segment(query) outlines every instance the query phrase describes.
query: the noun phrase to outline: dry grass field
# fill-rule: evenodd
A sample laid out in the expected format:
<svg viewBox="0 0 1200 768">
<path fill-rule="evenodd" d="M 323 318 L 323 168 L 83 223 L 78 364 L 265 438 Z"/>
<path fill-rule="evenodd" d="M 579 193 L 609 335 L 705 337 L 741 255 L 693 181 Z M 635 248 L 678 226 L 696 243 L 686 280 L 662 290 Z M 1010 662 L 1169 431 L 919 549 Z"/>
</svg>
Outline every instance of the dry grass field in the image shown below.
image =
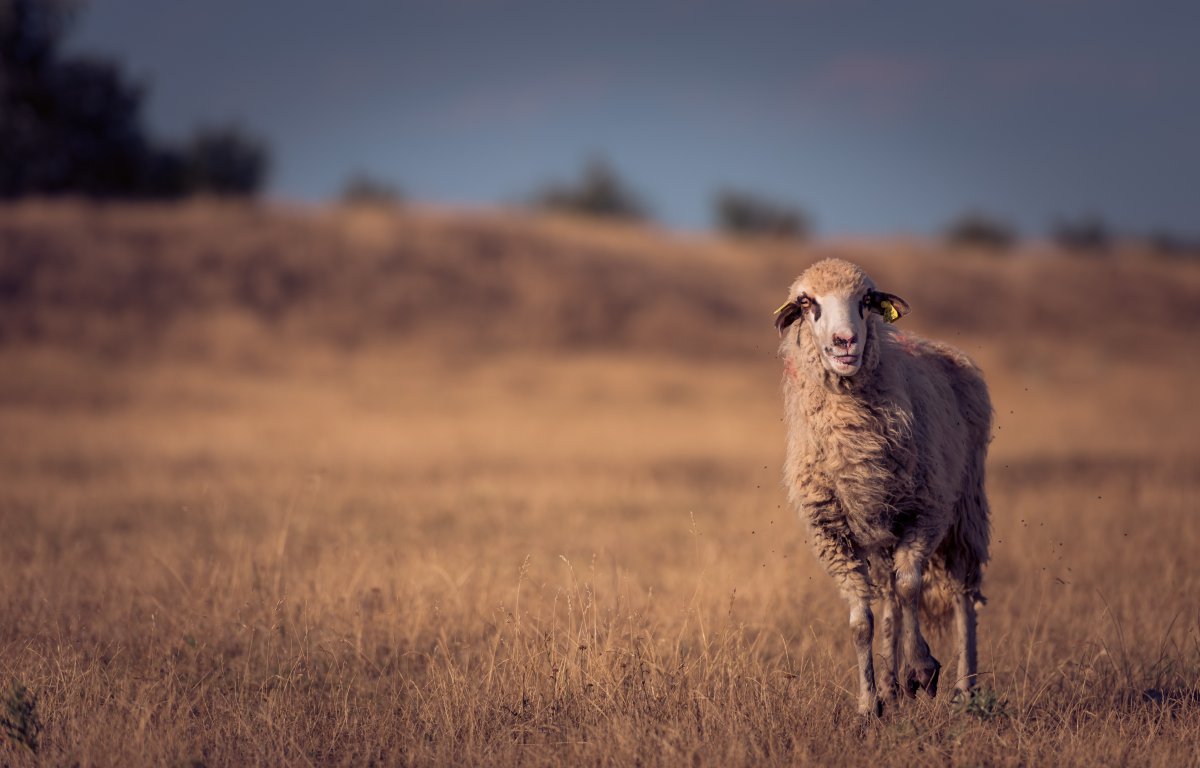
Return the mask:
<svg viewBox="0 0 1200 768">
<path fill-rule="evenodd" d="M 1196 765 L 1200 735 L 1200 413 L 1194 402 L 1200 370 L 1200 264 L 1142 254 L 958 253 L 924 242 L 744 243 L 501 213 L 221 207 L 135 208 L 32 204 L 0 210 L 0 764 L 43 765 Z M 995 533 L 979 634 L 983 692 L 969 704 L 919 697 L 872 723 L 856 718 L 847 613 L 808 548 L 779 484 L 783 434 L 772 312 L 792 276 L 829 253 L 853 258 L 914 307 L 906 326 L 959 344 L 986 369 L 997 413 L 988 478 Z M 934 638 L 934 654 L 947 660 L 949 638 Z"/>
</svg>

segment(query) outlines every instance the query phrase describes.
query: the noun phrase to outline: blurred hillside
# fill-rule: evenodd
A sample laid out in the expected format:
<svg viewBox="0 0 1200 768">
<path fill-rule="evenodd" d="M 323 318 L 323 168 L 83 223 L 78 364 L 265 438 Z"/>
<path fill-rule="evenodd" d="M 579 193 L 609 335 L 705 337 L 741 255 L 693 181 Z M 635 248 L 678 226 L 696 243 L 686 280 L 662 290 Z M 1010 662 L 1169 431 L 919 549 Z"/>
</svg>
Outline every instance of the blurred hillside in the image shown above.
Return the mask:
<svg viewBox="0 0 1200 768">
<path fill-rule="evenodd" d="M 937 335 L 997 342 L 1012 356 L 1082 344 L 1105 354 L 1144 359 L 1195 355 L 1192 330 L 1200 319 L 1200 264 L 1130 251 L 1092 257 L 1033 250 L 995 257 L 916 242 L 798 243 L 687 238 L 636 226 L 510 213 L 452 213 L 370 207 L 299 210 L 200 201 L 186 206 L 94 206 L 70 203 L 30 203 L 0 208 L 0 344 L 10 347 L 35 345 L 117 357 L 153 355 L 206 359 L 231 352 L 268 355 L 285 344 L 349 350 L 379 344 L 438 348 L 448 355 L 607 350 L 689 357 L 737 357 L 771 352 L 775 343 L 770 314 L 793 277 L 816 258 L 835 254 L 863 263 L 880 285 L 907 298 L 915 309 L 905 326 Z"/>
<path fill-rule="evenodd" d="M 836 762 L 850 754 L 873 766 L 934 760 L 953 765 L 1102 764 L 1128 746 L 1156 765 L 1187 764 L 1198 735 L 1195 553 L 1200 545 L 1195 403 L 1200 264 L 1130 251 L 981 250 L 893 240 L 802 245 L 778 239 L 687 238 L 633 225 L 513 213 L 443 213 L 381 203 L 312 210 L 197 202 L 175 207 L 28 203 L 0 209 L 0 650 L 0 677 L 31 692 L 22 730 L 0 742 L 0 765 L 25 749 L 47 764 L 242 764 L 750 765 Z M 865 741 L 851 723 L 853 662 L 841 602 L 806 543 L 778 481 L 784 446 L 772 312 L 792 278 L 816 257 L 851 257 L 914 307 L 904 326 L 958 343 L 984 368 L 996 414 L 987 472 L 995 538 L 979 641 L 984 686 L 1000 697 L 985 720 L 939 699 L 907 702 Z"/>
</svg>

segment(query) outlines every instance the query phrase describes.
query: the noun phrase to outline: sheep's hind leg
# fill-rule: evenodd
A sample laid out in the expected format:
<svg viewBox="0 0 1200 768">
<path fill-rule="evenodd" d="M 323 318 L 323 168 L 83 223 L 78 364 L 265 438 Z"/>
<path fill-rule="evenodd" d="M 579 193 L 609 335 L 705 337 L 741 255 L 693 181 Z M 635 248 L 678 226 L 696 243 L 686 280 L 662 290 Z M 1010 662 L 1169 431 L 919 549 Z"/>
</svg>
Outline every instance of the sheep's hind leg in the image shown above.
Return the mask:
<svg viewBox="0 0 1200 768">
<path fill-rule="evenodd" d="M 899 686 L 897 675 L 897 655 L 899 636 L 899 610 L 894 592 L 889 586 L 883 594 L 881 613 L 881 632 L 880 665 L 878 681 L 878 688 L 881 696 L 887 702 L 894 702 L 897 697 Z"/>
<path fill-rule="evenodd" d="M 920 548 L 911 543 L 905 546 L 898 547 L 895 556 L 895 587 L 901 614 L 901 642 L 905 663 L 904 689 L 910 697 L 915 696 L 918 689 L 924 689 L 931 697 L 936 695 L 941 666 L 931 653 L 919 627 L 919 607 L 922 584 L 922 569 L 928 556 Z"/>
<path fill-rule="evenodd" d="M 957 596 L 954 605 L 958 659 L 958 670 L 956 684 L 956 696 L 968 696 L 976 683 L 977 671 L 976 633 L 976 619 L 975 596 L 964 591 Z"/>
</svg>

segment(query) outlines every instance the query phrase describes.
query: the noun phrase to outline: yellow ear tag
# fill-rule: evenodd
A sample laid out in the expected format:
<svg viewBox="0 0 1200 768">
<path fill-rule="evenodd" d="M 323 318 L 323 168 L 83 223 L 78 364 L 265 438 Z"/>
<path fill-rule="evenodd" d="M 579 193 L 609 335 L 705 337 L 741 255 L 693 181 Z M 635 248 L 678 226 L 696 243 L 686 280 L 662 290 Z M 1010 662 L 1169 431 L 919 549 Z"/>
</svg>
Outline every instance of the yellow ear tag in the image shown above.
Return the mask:
<svg viewBox="0 0 1200 768">
<path fill-rule="evenodd" d="M 772 314 L 777 315 L 794 302 L 787 301 L 774 311 Z"/>
<path fill-rule="evenodd" d="M 880 306 L 882 310 L 882 315 L 884 320 L 889 323 L 893 323 L 900 317 L 900 313 L 895 308 L 890 300 L 885 299 L 880 301 Z"/>
</svg>

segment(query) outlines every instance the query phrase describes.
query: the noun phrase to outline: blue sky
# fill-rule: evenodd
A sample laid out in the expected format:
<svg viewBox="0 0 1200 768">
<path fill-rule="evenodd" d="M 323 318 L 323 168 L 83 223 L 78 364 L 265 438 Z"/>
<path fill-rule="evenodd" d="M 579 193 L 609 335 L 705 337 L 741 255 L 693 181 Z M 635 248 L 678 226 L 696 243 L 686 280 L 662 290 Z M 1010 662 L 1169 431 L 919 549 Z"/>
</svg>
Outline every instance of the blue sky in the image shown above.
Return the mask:
<svg viewBox="0 0 1200 768">
<path fill-rule="evenodd" d="M 274 163 L 269 193 L 283 199 L 317 201 L 334 197 L 349 174 L 362 170 L 395 184 L 413 198 L 449 205 L 493 205 L 519 201 L 547 180 L 572 178 L 591 155 L 607 157 L 669 227 L 706 228 L 714 189 L 731 185 L 797 204 L 812 214 L 822 234 L 935 232 L 966 209 L 982 209 L 1037 235 L 1056 217 L 1096 213 L 1126 232 L 1166 228 L 1188 235 L 1200 232 L 1200 4 L 1071 0 L 873 3 L 844 0 L 707 2 L 703 0 L 612 0 L 603 3 L 460 0 L 389 2 L 382 0 L 91 0 L 69 39 L 72 50 L 112 54 L 149 88 L 145 114 L 154 132 L 181 138 L 198 124 L 236 120 L 270 141 Z"/>
</svg>

